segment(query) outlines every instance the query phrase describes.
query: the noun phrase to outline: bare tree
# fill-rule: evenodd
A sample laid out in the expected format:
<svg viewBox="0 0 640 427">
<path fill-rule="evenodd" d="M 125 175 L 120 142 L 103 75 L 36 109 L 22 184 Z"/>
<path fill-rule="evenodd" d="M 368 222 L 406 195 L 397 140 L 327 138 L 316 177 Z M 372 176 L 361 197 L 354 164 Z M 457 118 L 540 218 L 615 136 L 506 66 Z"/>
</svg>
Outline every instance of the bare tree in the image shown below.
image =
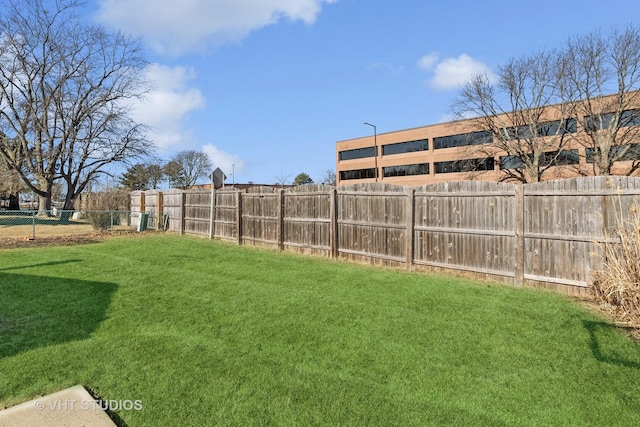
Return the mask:
<svg viewBox="0 0 640 427">
<path fill-rule="evenodd" d="M 283 171 L 281 171 L 280 174 L 275 177 L 276 179 L 276 184 L 284 187 L 284 186 L 288 185 L 290 181 L 291 175 L 286 173 Z"/>
<path fill-rule="evenodd" d="M 327 169 L 322 179 L 322 182 L 327 185 L 336 185 L 336 172 L 332 169 Z"/>
<path fill-rule="evenodd" d="M 198 180 L 209 177 L 212 170 L 212 164 L 209 158 L 205 153 L 192 150 L 178 152 L 165 167 L 165 173 L 169 178 L 172 183 L 178 187 L 185 188 L 189 188 L 196 184 Z"/>
<path fill-rule="evenodd" d="M 468 146 L 469 157 L 490 158 L 500 155 L 503 180 L 514 180 L 522 182 L 539 182 L 548 169 L 559 164 L 577 162 L 577 154 L 563 150 L 570 139 L 568 135 L 575 131 L 576 123 L 571 105 L 559 103 L 559 94 L 562 83 L 562 68 L 556 52 L 542 52 L 510 60 L 506 65 L 500 66 L 495 81 L 486 74 L 477 75 L 468 81 L 462 88 L 459 96 L 452 106 L 453 114 L 462 119 L 470 119 L 472 129 L 483 136 L 460 144 Z M 485 163 L 479 162 L 483 168 Z"/>
<path fill-rule="evenodd" d="M 579 119 L 583 121 L 583 126 L 586 137 L 578 140 L 586 148 L 587 162 L 593 165 L 594 173 L 598 175 L 610 175 L 615 162 L 629 160 L 631 165 L 622 173 L 630 174 L 640 168 L 640 147 L 638 139 L 640 133 L 640 29 L 630 26 L 621 30 L 616 29 L 608 33 L 594 32 L 586 35 L 570 38 L 564 54 L 566 83 L 562 92 L 563 101 L 576 106 Z"/>
<path fill-rule="evenodd" d="M 40 199 L 40 211 L 51 208 L 51 194 L 54 181 L 61 178 L 66 185 L 65 209 L 72 209 L 77 197 L 94 177 L 108 164 L 116 162 L 128 162 L 134 158 L 148 154 L 151 149 L 145 138 L 145 127 L 131 119 L 131 101 L 142 97 L 149 89 L 142 76 L 146 64 L 139 41 L 117 34 L 107 33 L 102 27 L 88 24 L 74 13 L 83 4 L 76 0 L 60 0 L 53 3 L 42 0 L 5 0 L 5 15 L 0 20 L 0 155 Z M 24 162 L 17 162 L 23 156 Z"/>
</svg>

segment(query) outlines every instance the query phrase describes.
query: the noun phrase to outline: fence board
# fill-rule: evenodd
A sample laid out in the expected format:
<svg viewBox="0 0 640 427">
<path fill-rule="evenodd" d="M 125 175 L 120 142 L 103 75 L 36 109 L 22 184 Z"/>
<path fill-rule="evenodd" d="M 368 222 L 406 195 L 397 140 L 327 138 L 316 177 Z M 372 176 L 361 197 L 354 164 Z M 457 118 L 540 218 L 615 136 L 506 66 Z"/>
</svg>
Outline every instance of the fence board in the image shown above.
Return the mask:
<svg viewBox="0 0 640 427">
<path fill-rule="evenodd" d="M 332 205 L 331 200 L 334 187 L 323 185 L 304 185 L 290 188 L 283 192 L 283 246 L 286 250 L 295 252 L 316 254 L 330 256 L 332 249 Z"/>
<path fill-rule="evenodd" d="M 185 192 L 184 213 L 184 233 L 205 236 L 209 235 L 210 228 L 211 202 L 211 194 L 210 190 L 190 190 Z"/>
<path fill-rule="evenodd" d="M 279 226 L 278 224 L 279 216 L 278 194 L 270 187 L 258 187 L 249 189 L 246 193 L 242 194 L 242 219 L 241 236 L 242 242 L 263 246 L 273 247 L 279 244 L 278 232 Z"/>
<path fill-rule="evenodd" d="M 214 237 L 227 240 L 238 241 L 238 214 L 237 195 L 240 191 L 236 189 L 222 189 L 215 192 L 216 199 L 215 226 L 214 230 L 215 232 Z"/>
<path fill-rule="evenodd" d="M 182 205 L 182 198 L 183 190 L 168 190 L 163 193 L 163 213 L 168 214 L 168 225 L 167 230 L 174 232 L 181 232 L 182 223 L 181 219 Z"/>
<path fill-rule="evenodd" d="M 157 229 L 160 211 L 160 192 L 157 190 L 150 190 L 145 192 L 145 210 L 148 214 L 148 221 L 147 225 L 149 229 Z"/>
<path fill-rule="evenodd" d="M 376 264 L 395 265 L 406 262 L 406 252 L 407 244 L 406 239 L 407 209 L 407 187 L 378 183 L 371 184 L 354 184 L 338 188 L 337 192 L 338 214 L 337 221 L 338 233 L 338 254 L 342 257 L 359 261 L 366 260 Z"/>
<path fill-rule="evenodd" d="M 626 215 L 631 205 L 637 202 L 640 179 L 627 177 L 588 177 L 584 178 L 552 181 L 527 185 L 524 190 L 525 204 L 525 211 L 532 214 L 525 219 L 525 247 L 526 253 L 525 278 L 532 282 L 548 282 L 587 287 L 591 281 L 591 271 L 599 266 L 600 245 L 604 242 L 611 241 L 611 232 L 617 225 L 622 215 Z"/>
<path fill-rule="evenodd" d="M 514 277 L 516 233 L 515 225 L 516 201 L 516 186 L 512 184 L 500 184 L 491 182 L 460 181 L 423 186 L 415 189 L 414 212 L 414 262 L 419 265 L 433 266 L 478 272 L 499 277 Z"/>
<path fill-rule="evenodd" d="M 141 209 L 144 210 L 143 202 L 144 198 L 144 192 L 140 191 L 132 191 L 131 194 L 130 204 L 131 216 L 130 222 L 133 229 L 137 229 L 140 223 L 140 215 Z"/>
</svg>

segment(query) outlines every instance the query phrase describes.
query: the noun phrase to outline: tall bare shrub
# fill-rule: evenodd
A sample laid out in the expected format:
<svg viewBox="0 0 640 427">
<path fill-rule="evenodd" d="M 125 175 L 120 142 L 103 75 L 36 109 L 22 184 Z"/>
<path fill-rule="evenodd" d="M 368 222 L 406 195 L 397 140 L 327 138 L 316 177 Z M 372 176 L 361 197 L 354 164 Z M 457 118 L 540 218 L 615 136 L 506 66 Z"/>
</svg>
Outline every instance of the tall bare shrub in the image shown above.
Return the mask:
<svg viewBox="0 0 640 427">
<path fill-rule="evenodd" d="M 640 205 L 633 203 L 625 214 L 619 205 L 616 228 L 606 237 L 606 241 L 601 245 L 603 261 L 602 267 L 594 273 L 594 280 L 593 287 L 597 301 L 608 303 L 615 309 L 618 320 L 629 322 L 640 322 Z"/>
<path fill-rule="evenodd" d="M 88 216 L 95 230 L 104 231 L 109 229 L 114 225 L 118 225 L 120 220 L 120 216 L 114 213 L 115 210 L 129 210 L 130 198 L 130 192 L 118 189 L 109 191 L 97 193 L 90 193 L 87 204 L 89 209 Z"/>
</svg>

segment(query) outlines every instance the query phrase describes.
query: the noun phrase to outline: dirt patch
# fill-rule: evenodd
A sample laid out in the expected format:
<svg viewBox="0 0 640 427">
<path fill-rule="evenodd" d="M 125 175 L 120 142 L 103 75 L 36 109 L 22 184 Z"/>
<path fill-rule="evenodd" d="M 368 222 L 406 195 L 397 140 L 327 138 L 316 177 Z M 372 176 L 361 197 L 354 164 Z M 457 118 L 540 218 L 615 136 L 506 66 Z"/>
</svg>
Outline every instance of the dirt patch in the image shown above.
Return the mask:
<svg viewBox="0 0 640 427">
<path fill-rule="evenodd" d="M 97 232 L 85 235 L 55 236 L 40 237 L 35 239 L 24 238 L 20 239 L 0 239 L 0 249 L 6 249 L 25 248 L 51 246 L 65 246 L 96 243 L 115 235 L 114 233 L 100 233 Z M 124 233 L 117 233 L 120 235 Z"/>
</svg>

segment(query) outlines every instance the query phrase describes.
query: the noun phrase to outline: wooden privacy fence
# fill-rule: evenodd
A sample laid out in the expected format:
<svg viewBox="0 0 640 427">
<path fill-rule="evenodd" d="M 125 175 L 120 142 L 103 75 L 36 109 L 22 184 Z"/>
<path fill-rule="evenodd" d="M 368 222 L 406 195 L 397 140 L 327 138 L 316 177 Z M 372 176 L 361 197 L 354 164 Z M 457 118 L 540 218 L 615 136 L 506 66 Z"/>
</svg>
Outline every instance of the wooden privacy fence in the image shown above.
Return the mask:
<svg viewBox="0 0 640 427">
<path fill-rule="evenodd" d="M 458 181 L 411 188 L 380 183 L 340 186 L 308 185 L 279 190 L 263 187 L 240 191 L 234 189 L 152 192 L 133 192 L 131 198 L 132 212 L 150 212 L 156 219 L 168 214 L 167 230 L 229 240 L 242 244 L 260 245 L 285 250 L 409 268 L 458 270 L 517 285 L 527 283 L 574 293 L 584 293 L 591 280 L 591 271 L 600 266 L 601 245 L 610 238 L 621 216 L 625 217 L 640 195 L 640 178 L 622 177 L 588 177 L 522 185 L 477 181 Z"/>
</svg>

